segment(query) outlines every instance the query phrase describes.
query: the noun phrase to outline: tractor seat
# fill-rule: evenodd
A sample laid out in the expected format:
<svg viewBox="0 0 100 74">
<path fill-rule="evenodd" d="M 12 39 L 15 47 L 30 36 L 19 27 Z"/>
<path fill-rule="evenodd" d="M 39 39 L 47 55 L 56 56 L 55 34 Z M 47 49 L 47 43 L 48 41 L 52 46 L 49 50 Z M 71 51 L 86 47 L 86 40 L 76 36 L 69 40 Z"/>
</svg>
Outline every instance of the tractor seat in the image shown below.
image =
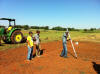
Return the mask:
<svg viewBox="0 0 100 74">
<path fill-rule="evenodd" d="M 8 32 L 14 27 L 11 26 L 9 26 L 7 30 Z"/>
</svg>

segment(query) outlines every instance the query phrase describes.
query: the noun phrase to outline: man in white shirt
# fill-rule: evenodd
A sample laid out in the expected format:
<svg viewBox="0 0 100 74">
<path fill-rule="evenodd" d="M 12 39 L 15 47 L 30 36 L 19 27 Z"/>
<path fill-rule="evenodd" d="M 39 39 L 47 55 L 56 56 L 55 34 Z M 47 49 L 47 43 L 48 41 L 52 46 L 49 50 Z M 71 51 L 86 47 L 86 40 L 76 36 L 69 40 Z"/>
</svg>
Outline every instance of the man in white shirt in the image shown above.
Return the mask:
<svg viewBox="0 0 100 74">
<path fill-rule="evenodd" d="M 36 48 L 36 56 L 39 57 L 40 57 L 40 47 L 39 49 L 40 43 L 40 37 L 39 39 L 40 35 L 40 31 L 38 30 L 37 29 L 35 36 L 34 34 L 34 38 L 37 40 L 35 40 Z"/>
</svg>

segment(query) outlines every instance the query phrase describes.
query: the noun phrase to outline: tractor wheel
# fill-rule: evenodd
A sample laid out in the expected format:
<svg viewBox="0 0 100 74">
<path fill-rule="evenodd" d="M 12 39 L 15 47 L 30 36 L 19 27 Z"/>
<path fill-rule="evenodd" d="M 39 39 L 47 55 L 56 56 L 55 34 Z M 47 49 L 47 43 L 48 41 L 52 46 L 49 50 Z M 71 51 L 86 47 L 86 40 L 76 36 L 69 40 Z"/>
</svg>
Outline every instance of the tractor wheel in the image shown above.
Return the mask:
<svg viewBox="0 0 100 74">
<path fill-rule="evenodd" d="M 23 34 L 18 30 L 17 30 L 13 32 L 11 36 L 11 42 L 15 44 L 17 43 L 21 43 L 23 39 Z"/>
</svg>

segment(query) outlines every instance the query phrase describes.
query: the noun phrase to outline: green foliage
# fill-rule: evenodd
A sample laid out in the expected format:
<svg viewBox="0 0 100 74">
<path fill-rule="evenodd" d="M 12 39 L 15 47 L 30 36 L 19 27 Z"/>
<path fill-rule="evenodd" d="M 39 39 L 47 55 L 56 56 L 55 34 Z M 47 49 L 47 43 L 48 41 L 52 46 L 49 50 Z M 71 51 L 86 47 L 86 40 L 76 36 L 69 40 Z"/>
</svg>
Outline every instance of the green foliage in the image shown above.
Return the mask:
<svg viewBox="0 0 100 74">
<path fill-rule="evenodd" d="M 5 28 L 5 26 L 1 25 L 0 24 L 0 28 L 3 27 Z"/>
<path fill-rule="evenodd" d="M 50 26 L 34 26 L 22 25 L 17 25 L 14 27 L 18 28 L 22 28 L 26 30 L 31 29 L 39 29 L 50 30 L 49 27 Z M 64 27 L 56 26 L 58 27 L 53 27 L 51 30 L 64 31 L 66 31 L 66 28 L 62 28 Z M 81 31 L 78 29 L 72 28 L 68 28 L 70 32 L 71 31 Z"/>
<path fill-rule="evenodd" d="M 84 29 L 83 32 L 86 33 L 100 33 L 100 30 L 99 30 L 95 28 L 90 28 L 92 29 Z"/>
<path fill-rule="evenodd" d="M 89 29 L 84 29 L 84 32 L 87 32 L 88 30 Z"/>
<path fill-rule="evenodd" d="M 90 31 L 92 31 L 96 30 L 96 28 L 91 28 Z"/>
<path fill-rule="evenodd" d="M 85 72 L 81 71 L 80 74 L 85 74 Z"/>
<path fill-rule="evenodd" d="M 81 31 L 78 29 L 72 28 L 68 28 L 69 31 Z"/>
<path fill-rule="evenodd" d="M 53 27 L 52 30 L 62 31 L 66 31 L 66 28 L 64 28 L 59 26 L 57 27 Z M 68 28 L 69 31 L 81 31 L 78 29 L 72 28 Z"/>
<path fill-rule="evenodd" d="M 39 29 L 39 27 L 37 26 L 32 26 L 29 28 L 34 29 Z"/>
<path fill-rule="evenodd" d="M 29 26 L 27 25 L 25 25 L 23 26 L 25 30 L 28 30 L 29 28 Z"/>
<path fill-rule="evenodd" d="M 66 31 L 66 28 L 64 28 L 59 26 L 57 27 L 53 27 L 52 30 L 62 31 Z"/>
<path fill-rule="evenodd" d="M 14 27 L 19 28 L 25 28 L 21 25 L 17 25 Z"/>
<path fill-rule="evenodd" d="M 49 26 L 41 26 L 43 27 L 37 26 L 32 26 L 29 28 L 34 29 L 42 29 L 49 30 Z"/>
</svg>

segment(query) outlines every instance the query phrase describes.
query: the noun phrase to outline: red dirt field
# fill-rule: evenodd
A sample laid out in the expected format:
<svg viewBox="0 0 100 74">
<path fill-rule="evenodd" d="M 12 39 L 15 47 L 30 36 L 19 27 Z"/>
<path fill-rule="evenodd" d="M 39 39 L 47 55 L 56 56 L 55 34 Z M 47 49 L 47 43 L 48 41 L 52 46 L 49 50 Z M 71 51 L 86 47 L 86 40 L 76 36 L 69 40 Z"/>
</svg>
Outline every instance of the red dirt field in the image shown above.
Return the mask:
<svg viewBox="0 0 100 74">
<path fill-rule="evenodd" d="M 36 57 L 32 59 L 32 60 L 29 64 L 25 63 L 25 62 L 27 55 L 27 46 L 23 46 L 19 48 L 13 49 L 8 50 L 0 51 L 0 74 L 99 74 L 100 70 L 100 43 L 84 42 L 79 42 L 79 48 L 78 46 L 74 44 L 75 46 L 78 57 L 77 60 L 74 56 L 74 55 L 70 42 L 68 42 L 68 58 L 63 58 L 59 56 L 61 52 L 62 48 L 62 42 L 60 41 L 53 41 L 55 42 L 42 43 L 41 46 L 42 46 L 41 48 L 43 49 L 43 53 L 40 58 Z M 35 50 L 34 48 L 34 52 L 35 54 Z M 91 62 L 95 62 L 94 64 Z"/>
</svg>

